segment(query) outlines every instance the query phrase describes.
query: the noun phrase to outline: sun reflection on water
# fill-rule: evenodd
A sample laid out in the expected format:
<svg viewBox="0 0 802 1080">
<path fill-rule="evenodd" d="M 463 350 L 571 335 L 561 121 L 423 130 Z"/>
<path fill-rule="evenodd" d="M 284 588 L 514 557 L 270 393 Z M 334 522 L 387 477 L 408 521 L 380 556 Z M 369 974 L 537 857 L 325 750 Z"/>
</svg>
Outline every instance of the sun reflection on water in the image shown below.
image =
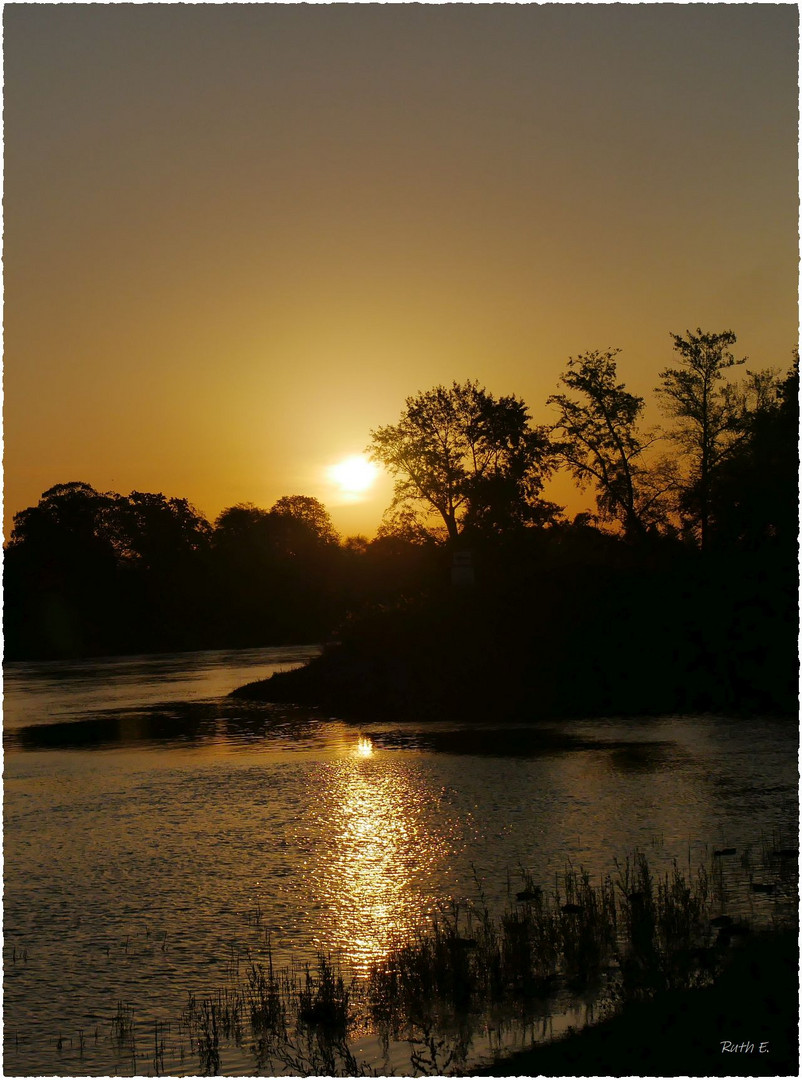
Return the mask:
<svg viewBox="0 0 802 1080">
<path fill-rule="evenodd" d="M 354 752 L 357 757 L 371 757 L 374 753 L 374 748 L 372 739 L 360 736 L 357 742 L 356 747 Z"/>
<path fill-rule="evenodd" d="M 361 737 L 349 755 L 337 762 L 321 795 L 321 813 L 326 814 L 329 842 L 314 872 L 316 894 L 328 913 L 328 925 L 322 928 L 321 945 L 338 950 L 356 973 L 363 973 L 372 961 L 385 955 L 397 934 L 420 924 L 422 914 L 429 906 L 425 880 L 443 863 L 448 845 L 425 821 L 425 808 L 430 796 L 425 778 L 416 771 L 398 768 L 397 763 L 376 753 L 371 739 Z"/>
</svg>

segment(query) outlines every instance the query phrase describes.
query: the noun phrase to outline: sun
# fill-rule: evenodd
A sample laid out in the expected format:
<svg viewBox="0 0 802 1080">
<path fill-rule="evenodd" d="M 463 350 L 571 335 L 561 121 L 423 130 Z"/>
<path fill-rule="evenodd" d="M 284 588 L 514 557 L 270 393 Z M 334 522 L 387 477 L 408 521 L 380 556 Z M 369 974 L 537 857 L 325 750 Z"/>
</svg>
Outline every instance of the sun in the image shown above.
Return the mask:
<svg viewBox="0 0 802 1080">
<path fill-rule="evenodd" d="M 379 469 L 362 455 L 354 455 L 329 468 L 328 473 L 330 477 L 345 495 L 357 495 L 365 493 L 373 484 L 378 474 Z"/>
</svg>

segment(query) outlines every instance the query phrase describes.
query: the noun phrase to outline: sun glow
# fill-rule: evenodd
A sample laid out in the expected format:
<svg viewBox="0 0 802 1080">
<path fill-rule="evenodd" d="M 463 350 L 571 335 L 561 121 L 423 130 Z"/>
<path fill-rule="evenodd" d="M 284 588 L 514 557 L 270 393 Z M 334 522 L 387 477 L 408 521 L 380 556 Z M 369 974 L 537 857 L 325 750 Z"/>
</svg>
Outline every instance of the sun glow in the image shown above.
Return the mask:
<svg viewBox="0 0 802 1080">
<path fill-rule="evenodd" d="M 328 469 L 329 478 L 338 486 L 342 493 L 349 495 L 360 495 L 366 492 L 373 484 L 379 472 L 377 467 L 361 455 L 354 455 L 333 466 Z"/>
</svg>

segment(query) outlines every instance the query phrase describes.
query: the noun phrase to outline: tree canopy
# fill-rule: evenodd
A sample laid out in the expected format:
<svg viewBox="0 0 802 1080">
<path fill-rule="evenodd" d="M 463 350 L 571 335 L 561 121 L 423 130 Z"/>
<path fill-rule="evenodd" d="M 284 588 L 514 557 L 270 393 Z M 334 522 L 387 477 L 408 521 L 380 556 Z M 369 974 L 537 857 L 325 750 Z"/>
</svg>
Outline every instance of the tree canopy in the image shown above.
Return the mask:
<svg viewBox="0 0 802 1080">
<path fill-rule="evenodd" d="M 294 495 L 281 497 L 271 508 L 270 513 L 285 518 L 289 518 L 306 526 L 311 536 L 317 541 L 328 544 L 338 543 L 339 538 L 338 534 L 325 507 L 318 499 L 308 496 Z"/>
<path fill-rule="evenodd" d="M 739 437 L 712 473 L 709 494 L 709 543 L 718 547 L 758 550 L 768 545 L 796 558 L 798 503 L 798 462 L 797 445 L 799 425 L 798 400 L 799 378 L 798 357 L 792 370 L 784 379 L 778 381 L 772 373 L 748 373 L 746 410 Z"/>
<path fill-rule="evenodd" d="M 669 436 L 678 444 L 689 465 L 689 476 L 682 496 L 681 507 L 685 521 L 698 536 L 701 549 L 707 548 L 711 521 L 711 492 L 715 473 L 749 432 L 751 415 L 771 402 L 777 395 L 777 377 L 773 371 L 747 372 L 747 380 L 738 383 L 728 382 L 727 375 L 730 370 L 745 363 L 745 358 L 737 359 L 731 351 L 737 336 L 730 330 L 714 333 L 697 328 L 696 332 L 687 331 L 685 335 L 671 334 L 679 365 L 660 372 L 660 383 L 656 391 L 665 411 L 676 423 Z"/>
<path fill-rule="evenodd" d="M 666 500 L 674 484 L 672 472 L 664 463 L 652 464 L 644 456 L 659 437 L 655 432 L 643 432 L 639 425 L 645 399 L 627 391 L 624 384 L 618 381 L 616 358 L 620 350 L 612 349 L 605 352 L 593 351 L 570 359 L 561 381 L 574 395 L 555 394 L 547 402 L 558 407 L 561 413 L 553 428 L 560 434 L 559 453 L 580 486 L 595 485 L 597 504 L 601 517 L 618 520 L 629 537 L 636 537 L 664 518 Z"/>
<path fill-rule="evenodd" d="M 367 454 L 386 468 L 395 479 L 394 498 L 388 513 L 401 517 L 408 531 L 414 524 L 425 530 L 432 515 L 438 516 L 449 540 L 455 541 L 465 532 L 490 533 L 517 525 L 541 523 L 553 517 L 559 508 L 540 499 L 543 484 L 555 465 L 555 453 L 544 427 L 530 427 L 527 405 L 513 395 L 497 398 L 471 380 L 448 387 L 440 386 L 408 398 L 398 423 L 373 430 Z"/>
</svg>

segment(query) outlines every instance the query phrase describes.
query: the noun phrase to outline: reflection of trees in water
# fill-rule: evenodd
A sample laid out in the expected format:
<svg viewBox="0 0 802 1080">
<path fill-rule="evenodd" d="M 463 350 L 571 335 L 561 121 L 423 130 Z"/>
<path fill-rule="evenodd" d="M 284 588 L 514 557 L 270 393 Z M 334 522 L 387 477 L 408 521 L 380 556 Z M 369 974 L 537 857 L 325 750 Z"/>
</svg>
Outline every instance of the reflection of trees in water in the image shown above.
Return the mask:
<svg viewBox="0 0 802 1080">
<path fill-rule="evenodd" d="M 99 713 L 91 718 L 33 725 L 4 732 L 4 745 L 9 749 L 103 749 L 112 745 L 125 746 L 160 744 L 165 748 L 225 741 L 232 743 L 257 743 L 265 738 L 301 740 L 314 737 L 320 730 L 320 720 L 299 713 L 289 716 L 286 709 L 238 703 L 235 712 L 227 703 L 201 702 L 162 707 L 121 709 Z"/>
</svg>

